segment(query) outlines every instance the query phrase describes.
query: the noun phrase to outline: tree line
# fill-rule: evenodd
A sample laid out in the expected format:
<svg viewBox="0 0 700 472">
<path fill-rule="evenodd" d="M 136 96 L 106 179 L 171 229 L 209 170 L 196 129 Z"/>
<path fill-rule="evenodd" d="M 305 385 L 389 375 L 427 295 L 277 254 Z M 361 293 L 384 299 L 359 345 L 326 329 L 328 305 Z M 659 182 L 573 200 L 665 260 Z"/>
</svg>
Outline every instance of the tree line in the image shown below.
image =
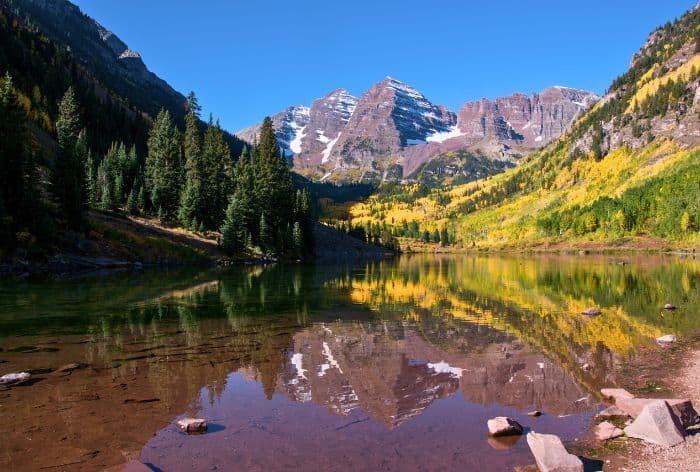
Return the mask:
<svg viewBox="0 0 700 472">
<path fill-rule="evenodd" d="M 6 255 L 27 239 L 49 240 L 57 226 L 84 232 L 89 226 L 87 211 L 91 209 L 159 217 L 161 221 L 201 232 L 222 230 L 221 244 L 230 255 L 237 255 L 254 246 L 269 256 L 309 257 L 313 250 L 313 221 L 310 197 L 307 191 L 294 191 L 289 169 L 277 145 L 271 120 L 266 118 L 261 131 L 260 142 L 244 149 L 237 162 L 234 158 L 221 125 L 211 119 L 203 126 L 199 116 L 201 109 L 193 92 L 188 96 L 184 130 L 179 129 L 169 111 L 162 109 L 149 128 L 145 156 L 133 145 L 128 147 L 122 142 L 114 142 L 104 155 L 93 152 L 79 103 L 71 86 L 59 101 L 55 132 L 56 145 L 53 160 L 49 163 L 48 184 L 45 193 L 37 168 L 35 147 L 29 145 L 28 114 L 8 73 L 0 82 L 0 196 L 0 246 Z"/>
</svg>

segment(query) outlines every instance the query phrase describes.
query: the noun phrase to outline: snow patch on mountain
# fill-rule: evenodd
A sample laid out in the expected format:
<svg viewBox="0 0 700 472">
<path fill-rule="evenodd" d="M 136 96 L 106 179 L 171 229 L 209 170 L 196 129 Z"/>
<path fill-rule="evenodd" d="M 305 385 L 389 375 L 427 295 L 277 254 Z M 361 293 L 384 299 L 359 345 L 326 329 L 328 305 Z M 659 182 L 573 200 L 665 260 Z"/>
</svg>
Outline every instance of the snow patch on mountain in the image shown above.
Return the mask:
<svg viewBox="0 0 700 472">
<path fill-rule="evenodd" d="M 426 141 L 429 142 L 441 143 L 449 139 L 450 139 L 464 135 L 463 134 L 460 129 L 454 124 L 448 131 L 438 132 L 434 133 L 426 138 Z"/>
<path fill-rule="evenodd" d="M 321 162 L 325 164 L 329 160 L 330 154 L 334 146 L 338 140 L 342 133 L 343 132 L 339 132 L 336 137 L 328 142 L 325 149 L 323 150 L 322 155 L 322 160 Z"/>
</svg>

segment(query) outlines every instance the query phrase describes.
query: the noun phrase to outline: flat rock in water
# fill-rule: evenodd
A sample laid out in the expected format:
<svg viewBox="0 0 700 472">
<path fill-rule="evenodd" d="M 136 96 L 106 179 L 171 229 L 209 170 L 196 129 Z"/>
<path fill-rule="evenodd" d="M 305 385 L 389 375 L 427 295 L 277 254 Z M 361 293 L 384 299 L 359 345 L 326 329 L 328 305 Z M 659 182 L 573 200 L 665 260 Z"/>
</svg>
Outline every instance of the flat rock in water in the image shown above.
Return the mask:
<svg viewBox="0 0 700 472">
<path fill-rule="evenodd" d="M 204 419 L 192 418 L 185 418 L 176 422 L 179 429 L 183 432 L 190 434 L 199 434 L 207 432 L 208 425 Z"/>
<path fill-rule="evenodd" d="M 584 467 L 582 461 L 575 455 L 568 453 L 559 437 L 555 435 L 541 434 L 530 432 L 526 438 L 530 449 L 536 461 L 538 467 L 541 472 L 584 472 Z"/>
<path fill-rule="evenodd" d="M 18 373 L 12 373 L 4 375 L 0 378 L 0 384 L 8 385 L 15 384 L 19 384 L 25 382 L 31 378 L 31 374 L 27 372 L 22 372 Z"/>
<path fill-rule="evenodd" d="M 523 427 L 516 421 L 507 417 L 496 417 L 487 421 L 488 431 L 488 435 L 494 437 L 516 435 L 521 435 L 523 432 Z"/>
<path fill-rule="evenodd" d="M 535 411 L 527 412 L 528 416 L 535 417 L 543 416 L 542 415 L 543 413 L 542 412 L 538 410 L 533 410 Z"/>
<path fill-rule="evenodd" d="M 603 396 L 615 399 L 616 401 L 621 398 L 628 399 L 635 398 L 633 394 L 624 389 L 620 388 L 604 388 L 600 390 Z"/>
<path fill-rule="evenodd" d="M 661 344 L 671 344 L 676 342 L 676 336 L 669 334 L 670 335 L 665 335 L 661 337 L 657 338 L 657 342 Z"/>
<path fill-rule="evenodd" d="M 625 428 L 624 432 L 627 436 L 643 440 L 647 442 L 665 447 L 671 447 L 681 443 L 684 441 L 683 435 L 679 427 L 678 421 L 674 416 L 668 404 L 663 400 L 655 400 L 644 407 L 639 415 L 632 424 Z"/>
<path fill-rule="evenodd" d="M 584 316 L 593 317 L 598 316 L 601 314 L 601 310 L 597 308 L 593 307 L 590 307 L 581 312 Z"/>
<path fill-rule="evenodd" d="M 629 416 L 627 413 L 617 406 L 613 405 L 598 413 L 596 416 L 601 417 L 625 417 Z"/>
<path fill-rule="evenodd" d="M 603 441 L 616 438 L 624 435 L 623 430 L 617 427 L 608 421 L 604 421 L 597 425 L 594 429 L 594 434 L 597 440 Z"/>
</svg>

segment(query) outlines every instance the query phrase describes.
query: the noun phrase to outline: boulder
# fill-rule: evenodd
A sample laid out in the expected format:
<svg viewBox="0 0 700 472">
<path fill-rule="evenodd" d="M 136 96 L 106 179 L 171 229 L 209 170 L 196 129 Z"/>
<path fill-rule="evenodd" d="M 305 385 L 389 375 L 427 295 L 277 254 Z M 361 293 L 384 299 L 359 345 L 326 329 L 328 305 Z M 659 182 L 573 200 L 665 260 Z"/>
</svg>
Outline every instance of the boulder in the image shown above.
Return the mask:
<svg viewBox="0 0 700 472">
<path fill-rule="evenodd" d="M 581 312 L 584 316 L 591 317 L 599 316 L 601 313 L 600 309 L 594 307 L 590 307 Z"/>
<path fill-rule="evenodd" d="M 559 437 L 555 435 L 541 434 L 530 432 L 526 438 L 530 449 L 536 461 L 538 467 L 541 472 L 584 472 L 584 467 L 582 461 L 576 456 L 567 452 Z"/>
<path fill-rule="evenodd" d="M 615 399 L 616 401 L 620 398 L 628 399 L 635 398 L 633 394 L 624 389 L 620 388 L 604 388 L 600 390 L 603 396 Z"/>
<path fill-rule="evenodd" d="M 0 378 L 0 385 L 5 385 L 20 384 L 25 382 L 31 378 L 31 374 L 27 372 L 20 372 L 18 373 L 12 373 L 4 375 Z"/>
<path fill-rule="evenodd" d="M 662 345 L 671 344 L 676 342 L 676 336 L 669 334 L 661 337 L 657 338 L 657 342 Z"/>
<path fill-rule="evenodd" d="M 629 416 L 627 413 L 617 406 L 613 405 L 598 413 L 596 416 L 605 418 L 614 417 L 625 417 Z"/>
<path fill-rule="evenodd" d="M 204 419 L 192 418 L 185 418 L 177 421 L 177 425 L 179 429 L 183 432 L 190 434 L 199 434 L 204 433 L 208 430 L 208 425 Z"/>
<path fill-rule="evenodd" d="M 683 430 L 700 422 L 700 417 L 694 408 L 691 400 L 685 399 L 648 399 L 635 398 L 631 399 L 620 399 L 616 401 L 616 406 L 626 414 L 635 418 L 639 416 L 644 408 L 649 404 L 659 400 L 667 402 L 674 416 L 680 424 Z"/>
<path fill-rule="evenodd" d="M 650 443 L 666 447 L 671 447 L 681 443 L 684 441 L 679 422 L 675 417 L 666 401 L 662 400 L 655 400 L 646 405 L 633 423 L 625 428 L 624 432 L 627 436 L 644 440 Z"/>
<path fill-rule="evenodd" d="M 664 309 L 667 310 L 671 311 L 676 309 L 676 306 L 672 304 L 668 303 L 664 305 Z"/>
<path fill-rule="evenodd" d="M 594 434 L 597 440 L 603 441 L 616 438 L 624 435 L 623 430 L 617 427 L 608 421 L 605 421 L 598 424 L 594 429 Z"/>
<path fill-rule="evenodd" d="M 523 427 L 516 421 L 507 417 L 496 417 L 487 421 L 488 430 L 488 435 L 493 437 L 517 435 L 521 435 L 523 432 Z"/>
</svg>

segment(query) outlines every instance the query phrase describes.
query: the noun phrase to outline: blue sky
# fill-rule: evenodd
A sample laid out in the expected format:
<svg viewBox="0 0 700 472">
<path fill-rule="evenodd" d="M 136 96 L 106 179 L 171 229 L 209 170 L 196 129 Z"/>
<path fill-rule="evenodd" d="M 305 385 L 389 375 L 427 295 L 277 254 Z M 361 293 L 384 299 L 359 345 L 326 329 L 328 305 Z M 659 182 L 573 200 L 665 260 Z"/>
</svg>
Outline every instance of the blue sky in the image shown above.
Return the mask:
<svg viewBox="0 0 700 472">
<path fill-rule="evenodd" d="M 232 133 L 292 104 L 306 104 L 340 86 L 357 96 L 388 74 L 417 88 L 433 102 L 457 111 L 465 101 L 540 90 L 550 85 L 566 85 L 602 93 L 614 78 L 626 70 L 631 57 L 655 27 L 679 16 L 696 3 L 689 0 L 617 0 L 572 2 L 550 1 L 387 0 L 321 1 L 132 0 L 73 0 L 83 11 L 117 34 L 131 48 L 140 52 L 149 68 L 184 94 L 194 89 L 206 114 L 211 112 Z"/>
</svg>

